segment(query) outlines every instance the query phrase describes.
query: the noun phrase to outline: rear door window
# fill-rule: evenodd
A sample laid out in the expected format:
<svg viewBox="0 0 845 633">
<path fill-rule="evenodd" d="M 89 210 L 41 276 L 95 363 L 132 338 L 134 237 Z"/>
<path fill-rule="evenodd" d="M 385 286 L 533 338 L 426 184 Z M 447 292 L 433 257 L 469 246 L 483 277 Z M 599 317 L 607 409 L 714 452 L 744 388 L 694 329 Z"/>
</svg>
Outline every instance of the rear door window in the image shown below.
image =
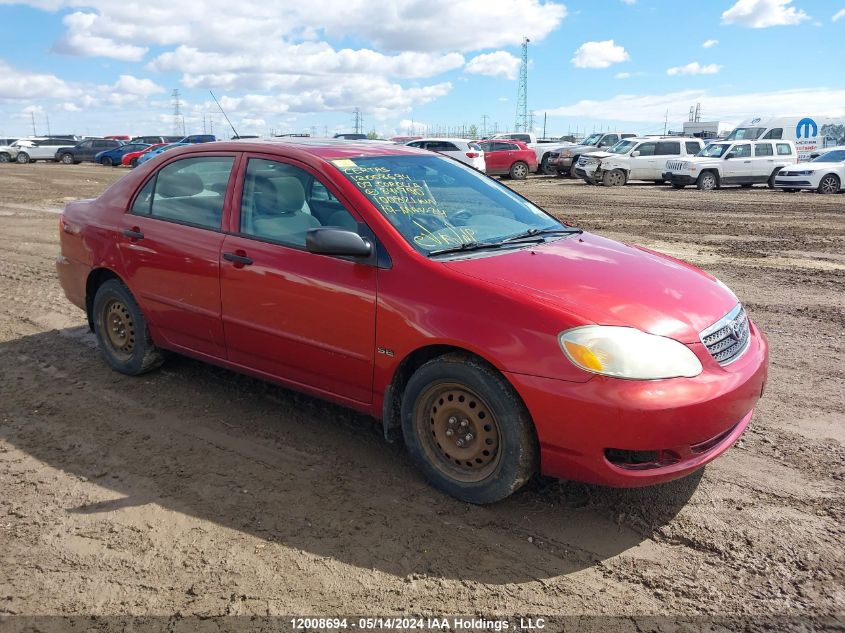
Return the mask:
<svg viewBox="0 0 845 633">
<path fill-rule="evenodd" d="M 658 142 L 656 148 L 655 155 L 680 155 L 681 151 L 680 146 L 680 142 L 670 141 L 672 142 L 667 142 Z"/>
<path fill-rule="evenodd" d="M 231 156 L 183 158 L 160 169 L 153 178 L 148 181 L 136 197 L 132 207 L 132 213 L 194 226 L 220 231 L 225 196 L 234 160 Z"/>
<path fill-rule="evenodd" d="M 759 157 L 762 156 L 773 156 L 773 149 L 771 143 L 761 143 L 757 144 L 754 150 L 754 155 Z"/>
<path fill-rule="evenodd" d="M 512 145 L 508 143 L 502 142 L 494 142 L 492 151 L 508 151 L 511 149 Z"/>
</svg>

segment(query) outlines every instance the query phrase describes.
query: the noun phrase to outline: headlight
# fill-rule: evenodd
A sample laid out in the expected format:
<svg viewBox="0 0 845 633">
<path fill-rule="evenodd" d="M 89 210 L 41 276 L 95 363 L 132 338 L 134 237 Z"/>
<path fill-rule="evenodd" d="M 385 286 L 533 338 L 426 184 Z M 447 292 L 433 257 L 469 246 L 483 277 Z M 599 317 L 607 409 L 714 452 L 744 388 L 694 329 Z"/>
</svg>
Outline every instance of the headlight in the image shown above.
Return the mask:
<svg viewBox="0 0 845 633">
<path fill-rule="evenodd" d="M 648 334 L 634 328 L 611 326 L 583 326 L 562 332 L 559 336 L 559 342 L 564 353 L 572 363 L 588 372 L 620 378 L 645 380 L 679 377 L 694 377 L 701 373 L 702 365 L 696 356 L 687 346 L 670 338 Z"/>
<path fill-rule="evenodd" d="M 814 170 L 804 170 L 795 172 L 793 172 L 797 175 L 804 176 L 809 176 L 813 174 L 814 174 Z"/>
</svg>

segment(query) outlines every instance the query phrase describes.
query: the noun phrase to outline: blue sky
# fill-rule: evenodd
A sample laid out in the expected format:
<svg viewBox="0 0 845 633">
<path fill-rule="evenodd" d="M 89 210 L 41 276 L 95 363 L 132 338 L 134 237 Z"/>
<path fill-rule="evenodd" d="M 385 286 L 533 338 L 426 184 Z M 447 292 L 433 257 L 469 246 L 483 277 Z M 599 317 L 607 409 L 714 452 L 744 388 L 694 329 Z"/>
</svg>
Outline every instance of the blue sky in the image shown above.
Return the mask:
<svg viewBox="0 0 845 633">
<path fill-rule="evenodd" d="M 180 5 L 169 0 L 34 0 L 22 3 L 0 0 L 0 21 L 4 26 L 4 46 L 0 56 L 0 136 L 30 134 L 32 114 L 39 133 L 50 131 L 86 134 L 174 133 L 170 91 L 181 90 L 187 132 L 200 132 L 213 121 L 215 132 L 228 132 L 207 91 L 213 88 L 241 133 L 349 131 L 356 106 L 363 111 L 365 129 L 388 135 L 407 131 L 413 120 L 418 134 L 428 125 L 450 126 L 487 124 L 505 130 L 513 127 L 521 37 L 530 36 L 529 105 L 539 132 L 546 112 L 548 135 L 612 127 L 641 132 L 660 132 L 667 109 L 670 129 L 686 119 L 690 105 L 701 102 L 704 119 L 721 120 L 724 127 L 753 116 L 800 114 L 845 115 L 845 90 L 841 84 L 842 40 L 845 35 L 845 0 L 568 0 L 564 2 L 472 0 L 312 0 L 298 8 L 261 0 L 211 0 Z"/>
</svg>

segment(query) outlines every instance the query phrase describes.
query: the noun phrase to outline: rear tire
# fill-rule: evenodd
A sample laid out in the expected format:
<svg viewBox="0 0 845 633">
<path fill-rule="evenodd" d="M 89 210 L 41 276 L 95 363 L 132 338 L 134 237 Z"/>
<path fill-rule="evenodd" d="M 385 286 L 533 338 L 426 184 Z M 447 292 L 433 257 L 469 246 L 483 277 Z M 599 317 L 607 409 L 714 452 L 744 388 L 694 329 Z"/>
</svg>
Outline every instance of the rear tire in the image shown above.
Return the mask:
<svg viewBox="0 0 845 633">
<path fill-rule="evenodd" d="M 0 163 L 8 163 L 11 161 L 11 157 L 8 153 L 4 152 L 0 152 Z"/>
<path fill-rule="evenodd" d="M 16 162 L 19 164 L 25 164 L 29 163 L 31 159 L 30 159 L 29 155 L 24 152 L 19 152 L 16 158 Z"/>
<path fill-rule="evenodd" d="M 522 180 L 526 179 L 529 172 L 528 166 L 525 162 L 521 161 L 517 161 L 510 167 L 509 174 L 510 178 L 517 180 Z"/>
<path fill-rule="evenodd" d="M 612 171 L 606 172 L 602 175 L 602 183 L 607 187 L 611 187 L 624 186 L 627 181 L 627 175 L 622 169 L 613 169 Z"/>
<path fill-rule="evenodd" d="M 828 195 L 838 193 L 841 187 L 841 183 L 839 177 L 834 174 L 826 174 L 821 180 L 816 191 L 820 194 Z"/>
<path fill-rule="evenodd" d="M 775 183 L 776 177 L 780 170 L 780 168 L 774 170 L 767 182 L 767 186 L 771 189 L 775 189 Z"/>
<path fill-rule="evenodd" d="M 465 502 L 479 504 L 492 503 L 505 498 L 520 488 L 539 470 L 539 449 L 532 420 L 525 406 L 513 388 L 496 369 L 477 358 L 459 352 L 433 359 L 422 366 L 411 377 L 402 398 L 401 413 L 403 437 L 411 459 L 433 486 Z"/>
<path fill-rule="evenodd" d="M 137 158 L 134 158 L 130 160 L 129 164 L 131 168 L 135 168 L 137 165 Z"/>
<path fill-rule="evenodd" d="M 100 162 L 103 166 L 113 166 L 113 160 L 109 157 L 103 157 Z"/>
<path fill-rule="evenodd" d="M 128 288 L 117 279 L 109 279 L 98 288 L 92 306 L 94 329 L 101 353 L 112 368 L 127 375 L 139 375 L 150 371 L 160 366 L 164 360 L 163 352 L 156 347 L 152 341 L 145 319 L 137 303 Z"/>
<path fill-rule="evenodd" d="M 706 191 L 711 191 L 719 187 L 718 177 L 712 172 L 707 171 L 700 174 L 697 180 L 696 185 L 699 190 Z"/>
<path fill-rule="evenodd" d="M 73 164 L 74 162 L 74 158 L 72 154 L 66 153 L 61 155 L 60 160 L 63 164 L 68 165 Z"/>
</svg>

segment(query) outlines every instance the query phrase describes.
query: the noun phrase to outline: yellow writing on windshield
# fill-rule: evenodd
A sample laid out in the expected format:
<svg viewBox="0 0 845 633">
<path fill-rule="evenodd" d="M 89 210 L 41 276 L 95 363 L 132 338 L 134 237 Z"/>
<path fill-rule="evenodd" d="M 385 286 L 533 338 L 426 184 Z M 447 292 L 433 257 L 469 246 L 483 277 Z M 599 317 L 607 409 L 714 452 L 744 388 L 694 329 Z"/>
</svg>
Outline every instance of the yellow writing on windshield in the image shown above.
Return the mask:
<svg viewBox="0 0 845 633">
<path fill-rule="evenodd" d="M 406 215 L 406 216 L 423 215 L 445 216 L 445 212 L 431 194 L 424 182 L 415 180 L 410 174 L 391 171 L 388 167 L 363 166 L 355 165 L 353 161 L 348 161 L 352 166 L 343 161 L 336 160 L 332 162 L 367 196 L 386 213 Z"/>
</svg>

